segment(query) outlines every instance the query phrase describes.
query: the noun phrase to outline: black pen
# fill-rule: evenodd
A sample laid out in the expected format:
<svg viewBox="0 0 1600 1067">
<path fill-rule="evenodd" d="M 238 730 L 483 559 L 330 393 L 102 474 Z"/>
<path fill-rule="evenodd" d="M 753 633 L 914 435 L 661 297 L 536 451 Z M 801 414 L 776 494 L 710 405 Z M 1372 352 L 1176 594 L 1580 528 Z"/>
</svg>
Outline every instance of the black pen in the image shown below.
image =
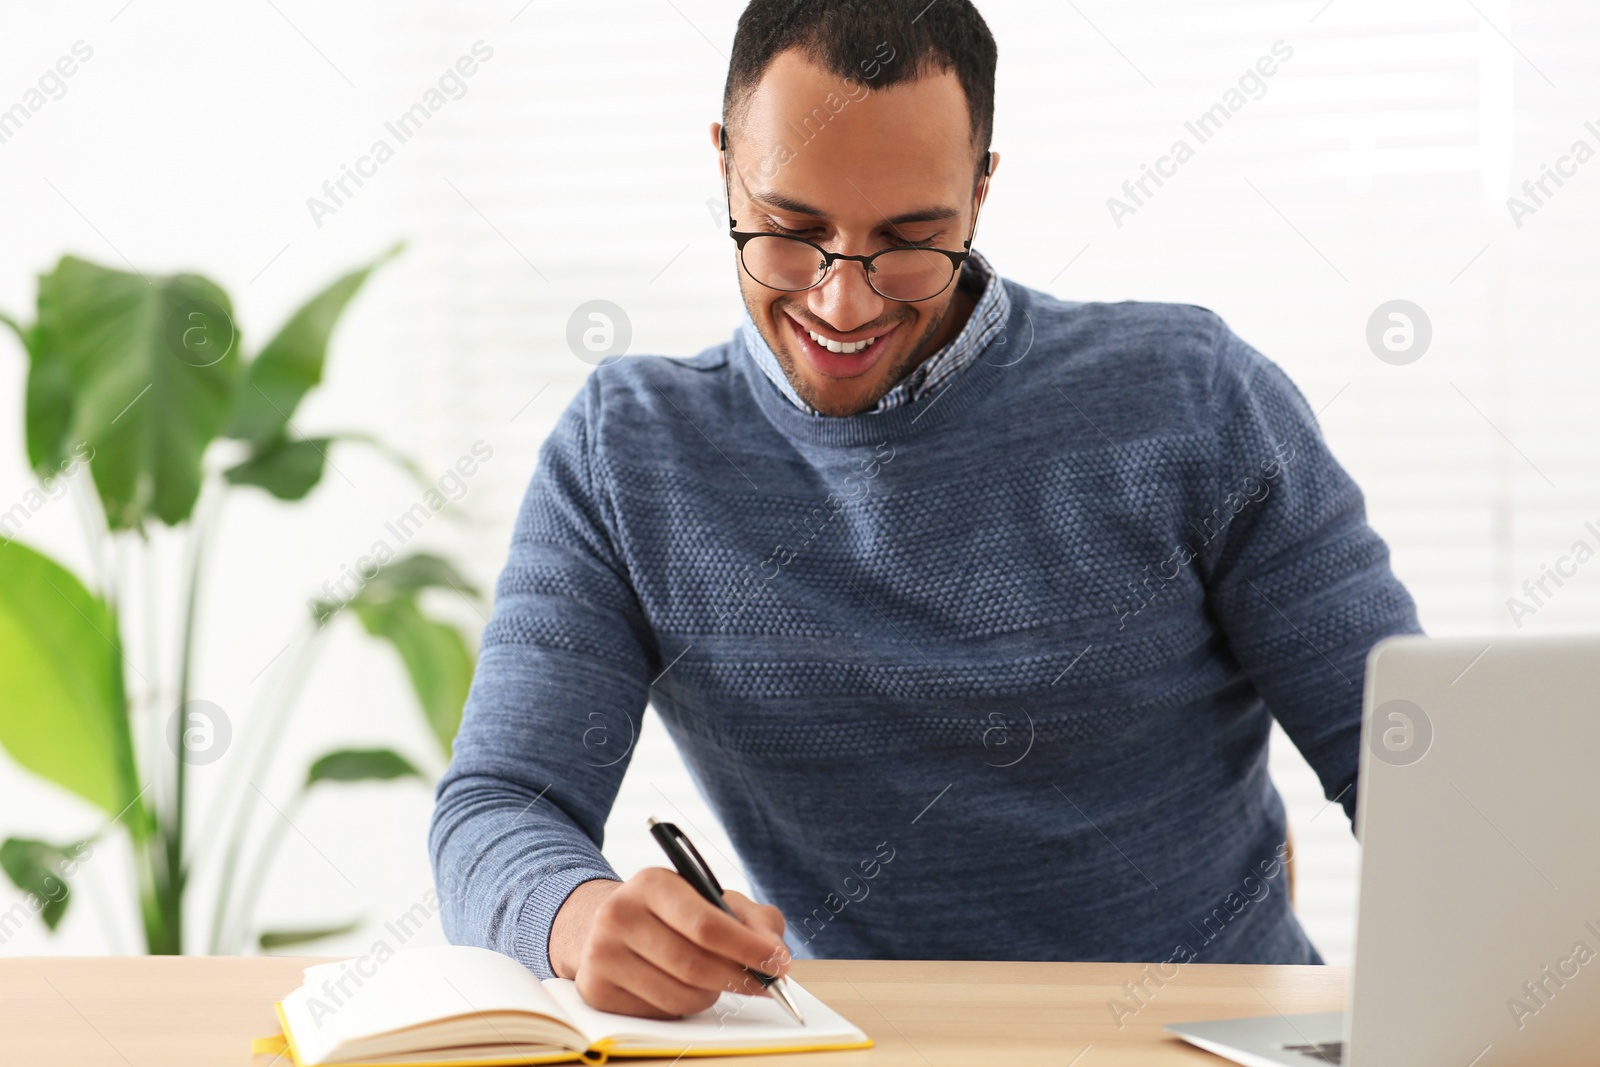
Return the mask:
<svg viewBox="0 0 1600 1067">
<path fill-rule="evenodd" d="M 737 920 L 737 916 L 724 900 L 720 884 L 692 843 L 673 823 L 659 821 L 652 816 L 648 821 L 651 833 L 678 871 L 706 900 Z M 757 980 L 770 995 L 799 1023 L 804 1025 L 803 1017 L 789 995 L 781 976 L 765 974 L 747 967 L 745 971 Z"/>
</svg>

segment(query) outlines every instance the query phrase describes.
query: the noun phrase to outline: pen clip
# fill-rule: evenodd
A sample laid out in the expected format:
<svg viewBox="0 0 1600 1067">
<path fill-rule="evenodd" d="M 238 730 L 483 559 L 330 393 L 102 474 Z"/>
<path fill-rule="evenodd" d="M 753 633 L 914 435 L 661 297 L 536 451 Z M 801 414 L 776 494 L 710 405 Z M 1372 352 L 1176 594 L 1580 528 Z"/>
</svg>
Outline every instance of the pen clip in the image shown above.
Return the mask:
<svg viewBox="0 0 1600 1067">
<path fill-rule="evenodd" d="M 658 823 L 680 843 L 684 846 L 708 884 L 715 889 L 719 896 L 723 894 L 724 890 L 694 845 L 674 823 Z"/>
</svg>

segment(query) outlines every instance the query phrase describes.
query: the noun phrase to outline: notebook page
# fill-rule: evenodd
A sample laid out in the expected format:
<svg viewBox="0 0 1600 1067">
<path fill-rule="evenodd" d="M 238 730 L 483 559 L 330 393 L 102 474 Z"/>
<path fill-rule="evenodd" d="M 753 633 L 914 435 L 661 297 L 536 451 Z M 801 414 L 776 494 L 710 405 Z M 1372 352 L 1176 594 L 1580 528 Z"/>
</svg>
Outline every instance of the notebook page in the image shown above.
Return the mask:
<svg viewBox="0 0 1600 1067">
<path fill-rule="evenodd" d="M 787 987 L 806 1022 L 797 1024 L 772 997 L 724 993 L 718 1002 L 704 1012 L 674 1020 L 656 1020 L 599 1011 L 585 1004 L 573 980 L 549 979 L 542 984 L 592 1046 L 612 1037 L 623 1048 L 710 1050 L 720 1048 L 782 1048 L 832 1044 L 867 1043 L 868 1036 L 790 978 Z"/>
<path fill-rule="evenodd" d="M 494 951 L 465 946 L 442 946 L 399 950 L 382 963 L 372 957 L 306 967 L 303 985 L 283 999 L 283 1010 L 302 1058 L 311 1063 L 323 1060 L 344 1042 L 417 1026 L 458 1015 L 505 1010 L 535 1012 L 564 1020 L 562 1009 L 520 962 Z"/>
</svg>

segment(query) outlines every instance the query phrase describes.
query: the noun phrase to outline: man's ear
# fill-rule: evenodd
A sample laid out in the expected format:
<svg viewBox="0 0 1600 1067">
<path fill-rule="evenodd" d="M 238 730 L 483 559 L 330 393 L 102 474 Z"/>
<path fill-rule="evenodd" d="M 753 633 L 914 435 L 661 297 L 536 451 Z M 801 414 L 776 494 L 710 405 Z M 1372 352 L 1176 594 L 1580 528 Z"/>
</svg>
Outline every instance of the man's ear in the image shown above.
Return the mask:
<svg viewBox="0 0 1600 1067">
<path fill-rule="evenodd" d="M 717 151 L 717 177 L 720 184 L 726 179 L 724 175 L 726 160 L 726 135 L 724 126 L 719 122 L 714 121 L 710 125 L 709 130 L 711 143 Z"/>
<path fill-rule="evenodd" d="M 986 201 L 994 172 L 998 169 L 1000 158 L 1000 153 L 996 151 L 988 152 L 987 168 L 980 176 L 975 194 L 978 198 L 977 207 L 981 209 Z"/>
</svg>

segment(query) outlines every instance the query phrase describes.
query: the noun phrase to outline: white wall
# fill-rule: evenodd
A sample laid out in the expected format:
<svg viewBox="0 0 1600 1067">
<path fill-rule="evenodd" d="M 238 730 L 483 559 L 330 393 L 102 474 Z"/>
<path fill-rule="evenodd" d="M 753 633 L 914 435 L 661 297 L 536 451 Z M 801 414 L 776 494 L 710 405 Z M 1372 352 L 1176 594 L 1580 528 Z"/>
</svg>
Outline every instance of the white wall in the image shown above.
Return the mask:
<svg viewBox="0 0 1600 1067">
<path fill-rule="evenodd" d="M 980 2 L 1002 47 L 995 146 L 1005 155 L 977 244 L 1008 277 L 1074 299 L 1170 299 L 1210 306 L 1289 372 L 1317 410 L 1335 450 L 1367 490 L 1371 515 L 1434 633 L 1510 629 L 1506 598 L 1600 519 L 1594 414 L 1600 379 L 1591 324 L 1600 164 L 1583 167 L 1517 228 L 1504 199 L 1581 138 L 1600 147 L 1593 53 L 1600 14 L 1574 0 L 1335 0 L 1046 5 Z M 251 351 L 313 287 L 404 236 L 409 250 L 375 278 L 338 333 L 326 385 L 295 419 L 302 430 L 367 429 L 402 444 L 437 474 L 478 439 L 495 449 L 453 518 L 435 518 L 419 541 L 458 558 L 485 589 L 492 585 L 538 445 L 589 368 L 565 347 L 566 316 L 582 301 L 605 297 L 627 310 L 637 351 L 688 354 L 729 335 L 738 310 L 727 243 L 706 203 L 720 194 L 705 128 L 716 115 L 737 1 L 598 0 L 580 5 L 314 4 L 299 0 L 224 6 L 166 0 L 7 8 L 0 22 L 0 109 L 80 39 L 94 56 L 0 151 L 0 308 L 31 315 L 35 275 L 68 250 L 108 264 L 206 272 L 230 290 Z M 363 553 L 417 491 L 371 455 L 345 448 L 309 504 L 291 511 L 244 494 L 230 501 L 205 594 L 199 695 L 219 703 L 243 738 L 264 690 L 285 680 L 305 597 Z M 397 783 L 326 794 L 301 813 L 266 887 L 268 925 L 309 925 L 364 914 L 368 927 L 325 947 L 358 952 L 430 885 L 422 840 L 432 800 L 423 786 Z M 262 794 L 282 804 L 308 758 L 338 744 L 389 743 L 438 768 L 393 658 L 345 622 L 321 656 Z M 1290 747 L 1278 744 L 1273 760 L 1301 846 L 1301 916 L 1331 962 L 1349 959 L 1355 845 Z M 646 812 L 671 812 L 732 857 L 657 725 L 650 724 L 609 828 L 608 854 L 624 873 L 657 861 L 641 828 Z M 35 926 L 0 947 L 0 953 L 128 951 L 134 944 L 124 856 L 105 848 L 78 879 L 83 898 L 54 939 Z M 345 206 L 314 223 L 306 203 L 480 39 L 494 56 Z M 1280 40 L 1294 55 L 1147 203 L 1115 225 L 1105 203 Z M 94 814 L 0 759 L 0 833 L 63 838 L 93 827 Z M 1371 311 L 1395 297 L 1421 304 L 1434 326 L 1430 352 L 1406 367 L 1377 360 L 1363 338 Z M 21 453 L 21 354 L 0 340 L 0 509 L 30 486 Z M 1600 564 L 1593 564 L 1527 620 L 1527 629 L 1579 625 L 1600 608 Z M 21 537 L 78 567 L 87 562 L 72 504 L 35 515 Z M 144 737 L 171 699 L 171 642 L 131 650 L 150 671 Z M 161 558 L 144 580 L 157 621 L 170 633 L 179 546 L 159 537 Z M 239 761 L 225 759 L 193 775 L 203 809 L 244 779 Z M 481 626 L 472 606 L 444 600 L 439 609 Z"/>
</svg>

